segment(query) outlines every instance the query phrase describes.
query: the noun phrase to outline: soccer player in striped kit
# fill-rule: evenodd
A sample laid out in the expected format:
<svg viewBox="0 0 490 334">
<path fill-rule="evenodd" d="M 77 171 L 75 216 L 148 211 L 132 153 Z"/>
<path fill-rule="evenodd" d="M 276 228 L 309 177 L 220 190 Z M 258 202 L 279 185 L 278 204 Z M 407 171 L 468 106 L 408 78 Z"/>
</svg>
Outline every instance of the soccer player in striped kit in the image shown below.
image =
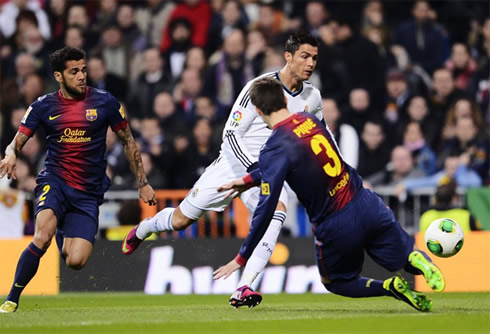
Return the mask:
<svg viewBox="0 0 490 334">
<path fill-rule="evenodd" d="M 364 250 L 380 265 L 392 272 L 403 269 L 414 274 L 423 274 L 430 287 L 436 292 L 441 292 L 446 284 L 440 271 L 423 251 L 414 250 L 414 239 L 403 230 L 392 212 L 378 195 L 362 186 L 362 181 L 356 170 L 344 162 L 334 138 L 329 129 L 324 127 L 318 120 L 305 113 L 292 114 L 288 111 L 281 87 L 275 80 L 264 78 L 253 83 L 250 91 L 251 101 L 257 107 L 257 112 L 273 131 L 260 153 L 259 168 L 244 177 L 222 186 L 219 191 L 232 190 L 227 196 L 260 184 L 260 199 L 254 214 L 250 232 L 234 261 L 244 266 L 265 233 L 273 216 L 284 182 L 288 183 L 306 209 L 312 225 L 316 243 L 316 260 L 323 284 L 330 292 L 349 297 L 364 297 L 391 296 L 407 303 L 419 311 L 426 312 L 432 310 L 432 301 L 425 295 L 412 289 L 399 274 L 383 281 L 360 276 L 364 258 Z M 225 266 L 215 271 L 215 279 L 229 276 L 232 272 Z"/>
<path fill-rule="evenodd" d="M 225 194 L 217 192 L 217 187 L 226 182 L 242 176 L 256 167 L 260 149 L 270 135 L 271 131 L 259 116 L 250 100 L 250 86 L 257 79 L 267 77 L 279 81 L 287 99 L 288 107 L 292 112 L 306 112 L 314 115 L 322 121 L 322 100 L 319 90 L 307 81 L 314 71 L 318 58 L 318 43 L 311 35 L 301 32 L 291 34 L 285 46 L 285 54 L 286 64 L 280 71 L 267 73 L 251 81 L 243 88 L 232 109 L 223 132 L 223 141 L 219 157 L 207 168 L 178 208 L 165 208 L 153 217 L 138 224 L 126 237 L 122 245 L 122 253 L 131 254 L 147 236 L 154 232 L 182 230 L 196 221 L 207 211 L 223 211 L 232 199 L 224 198 Z M 262 299 L 261 295 L 249 287 L 268 262 L 286 216 L 288 194 L 285 186 L 281 192 L 280 199 L 269 228 L 263 239 L 262 246 L 257 248 L 244 271 L 237 290 L 229 302 L 234 306 L 254 304 Z M 258 202 L 258 192 L 256 188 L 241 194 L 241 199 L 252 213 Z M 232 261 L 228 266 L 239 269 L 239 264 Z"/>
<path fill-rule="evenodd" d="M 28 108 L 13 140 L 6 150 L 5 157 L 0 163 L 0 177 L 15 178 L 16 157 L 28 140 L 41 125 L 47 134 L 47 151 L 44 169 L 39 173 L 35 190 L 36 203 L 35 214 L 35 233 L 32 241 L 20 257 L 11 290 L 6 300 L 0 307 L 0 312 L 7 313 L 15 312 L 18 306 L 20 295 L 25 287 L 37 272 L 40 260 L 50 245 L 52 237 L 56 234 L 56 240 L 62 256 L 67 266 L 76 270 L 83 268 L 90 257 L 98 228 L 98 219 L 99 207 L 103 202 L 103 196 L 111 184 L 106 174 L 107 163 L 105 159 L 107 130 L 109 126 L 118 135 L 138 184 L 140 198 L 151 205 L 156 204 L 155 193 L 146 178 L 140 154 L 133 138 L 121 105 L 113 96 L 106 91 L 86 86 L 87 70 L 85 53 L 78 49 L 67 47 L 55 51 L 49 58 L 56 80 L 60 85 L 60 90 L 40 97 Z"/>
</svg>

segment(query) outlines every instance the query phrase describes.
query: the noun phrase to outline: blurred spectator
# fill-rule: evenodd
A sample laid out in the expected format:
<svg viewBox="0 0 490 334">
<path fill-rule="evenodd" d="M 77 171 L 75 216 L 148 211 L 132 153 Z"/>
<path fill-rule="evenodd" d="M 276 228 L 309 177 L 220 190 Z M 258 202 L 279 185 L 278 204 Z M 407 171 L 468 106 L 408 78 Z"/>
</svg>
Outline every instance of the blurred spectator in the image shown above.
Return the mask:
<svg viewBox="0 0 490 334">
<path fill-rule="evenodd" d="M 346 65 L 342 58 L 340 50 L 336 45 L 335 25 L 333 24 L 323 25 L 319 28 L 319 54 L 322 60 L 318 62 L 317 71 L 320 75 L 321 87 L 321 92 L 323 97 L 332 98 L 336 100 L 339 105 L 343 105 L 348 102 L 350 85 Z"/>
<path fill-rule="evenodd" d="M 25 196 L 24 192 L 12 188 L 2 182 L 0 185 L 0 215 L 2 218 L 0 221 L 0 239 L 6 239 L 21 238 L 24 236 L 25 218 Z"/>
<path fill-rule="evenodd" d="M 451 104 L 453 104 L 458 99 L 465 96 L 463 92 L 455 87 L 454 80 L 452 76 L 452 72 L 445 68 L 441 68 L 434 71 L 433 76 L 433 89 L 430 94 L 431 112 L 436 123 L 442 125 Z"/>
<path fill-rule="evenodd" d="M 108 26 L 103 30 L 101 43 L 92 50 L 91 55 L 98 55 L 102 57 L 106 66 L 107 72 L 118 76 L 125 79 L 130 78 L 130 64 L 134 53 L 129 44 L 125 39 L 120 29 L 115 25 Z"/>
<path fill-rule="evenodd" d="M 422 177 L 425 175 L 422 170 L 416 167 L 411 153 L 409 149 L 403 146 L 396 146 L 391 153 L 391 158 L 390 162 L 385 169 L 366 178 L 365 181 L 369 186 L 375 187 L 380 185 L 387 186 L 394 186 L 409 179 L 414 179 L 418 177 Z"/>
<path fill-rule="evenodd" d="M 130 46 L 133 52 L 139 52 L 143 51 L 147 44 L 147 39 L 139 29 L 135 22 L 134 13 L 133 7 L 128 4 L 121 4 L 117 10 L 117 17 L 116 21 L 118 26 L 121 31 L 124 38 Z"/>
<path fill-rule="evenodd" d="M 250 30 L 247 35 L 247 44 L 246 48 L 245 53 L 246 60 L 252 64 L 253 71 L 255 76 L 259 76 L 260 74 L 264 73 L 264 65 L 265 59 L 268 49 L 266 39 L 262 32 L 258 30 Z"/>
<path fill-rule="evenodd" d="M 186 53 L 192 45 L 191 39 L 192 31 L 191 23 L 185 19 L 175 19 L 170 26 L 170 36 L 172 43 L 168 49 L 163 53 L 167 70 L 172 76 L 175 79 L 179 78 L 183 70 L 186 57 Z"/>
<path fill-rule="evenodd" d="M 86 8 L 81 5 L 74 5 L 69 8 L 67 16 L 67 26 L 75 25 L 80 27 L 83 31 L 84 43 L 84 51 L 88 53 L 96 46 L 99 41 L 99 33 L 94 31 L 91 27 L 89 19 Z"/>
<path fill-rule="evenodd" d="M 26 107 L 22 105 L 16 105 L 13 109 L 8 111 L 5 115 L 6 116 L 5 121 L 2 125 L 1 137 L 0 141 L 2 145 L 0 152 L 5 152 L 5 149 L 10 142 L 11 142 L 15 135 L 17 131 L 23 117 L 26 111 Z"/>
<path fill-rule="evenodd" d="M 182 114 L 188 123 L 188 124 L 192 124 L 194 120 L 195 114 L 195 102 L 201 91 L 203 85 L 201 77 L 198 71 L 193 69 L 187 69 L 183 71 L 181 78 L 175 87 L 173 93 L 174 101 L 176 101 L 179 109 Z"/>
<path fill-rule="evenodd" d="M 156 159 L 159 158 L 162 153 L 162 145 L 164 142 L 164 135 L 162 130 L 160 127 L 158 119 L 154 117 L 149 118 L 142 119 L 141 136 L 137 140 L 139 145 L 142 152 L 147 152 L 152 155 L 152 157 Z"/>
<path fill-rule="evenodd" d="M 385 99 L 384 118 L 390 126 L 398 123 L 402 115 L 405 111 L 406 105 L 409 99 L 411 94 L 407 83 L 405 75 L 401 71 L 397 70 L 393 70 L 388 73 L 386 81 L 386 88 L 387 94 Z"/>
<path fill-rule="evenodd" d="M 222 139 L 223 130 L 225 125 L 225 119 L 218 117 L 217 112 L 217 108 L 212 99 L 207 96 L 199 96 L 196 100 L 195 114 L 197 119 L 205 119 L 209 120 L 211 125 L 212 131 L 212 142 L 217 145 L 221 145 Z"/>
<path fill-rule="evenodd" d="M 33 176 L 37 175 L 44 166 L 45 154 L 45 150 L 40 139 L 40 134 L 36 134 L 31 137 L 29 141 L 25 144 L 20 155 L 26 162 L 30 167 Z"/>
<path fill-rule="evenodd" d="M 359 157 L 359 137 L 355 129 L 350 124 L 342 124 L 340 121 L 340 112 L 334 99 L 329 99 L 323 98 L 323 117 L 330 130 L 333 134 L 338 145 L 343 158 L 350 166 L 357 168 Z"/>
<path fill-rule="evenodd" d="M 407 148 L 412 154 L 413 159 L 415 164 L 419 169 L 423 171 L 425 175 L 431 175 L 436 172 L 437 158 L 435 154 L 427 143 L 424 137 L 421 124 L 415 121 L 412 121 L 407 124 L 403 134 L 403 146 Z"/>
<path fill-rule="evenodd" d="M 104 62 L 103 58 L 97 56 L 93 56 L 89 58 L 87 64 L 87 68 L 88 72 L 87 83 L 89 86 L 108 91 L 109 92 L 120 101 L 126 101 L 127 95 L 127 81 L 111 73 L 107 73 Z"/>
<path fill-rule="evenodd" d="M 211 18 L 211 9 L 208 1 L 200 0 L 184 0 L 176 6 L 172 12 L 163 33 L 160 48 L 162 52 L 166 52 L 171 47 L 173 43 L 171 36 L 171 28 L 175 19 L 183 19 L 189 22 L 190 24 L 192 34 L 190 39 L 192 45 L 203 47 L 206 47 L 209 26 Z"/>
<path fill-rule="evenodd" d="M 22 91 L 19 103 L 20 102 L 23 105 L 28 106 L 34 102 L 37 98 L 43 95 L 44 89 L 44 81 L 40 75 L 34 73 L 28 75 L 25 80 L 22 87 L 21 91 Z"/>
<path fill-rule="evenodd" d="M 117 135 L 112 129 L 108 129 L 107 133 L 106 142 L 106 152 L 107 166 L 110 171 L 109 175 L 111 179 L 113 189 L 123 189 L 127 187 L 126 180 L 130 179 L 131 173 L 128 161 L 127 161 L 123 147 L 121 143 L 118 139 Z"/>
<path fill-rule="evenodd" d="M 128 99 L 129 103 L 129 107 L 133 116 L 140 119 L 153 115 L 152 110 L 155 96 L 160 92 L 165 91 L 170 91 L 173 86 L 171 75 L 164 70 L 164 61 L 158 49 L 156 48 L 150 48 L 145 50 L 143 55 L 144 61 L 144 72 L 140 74 L 136 81 L 130 86 L 130 94 Z"/>
<path fill-rule="evenodd" d="M 471 169 L 466 166 L 466 162 L 456 154 L 452 154 L 445 157 L 444 162 L 444 169 L 431 176 L 411 178 L 404 180 L 396 186 L 395 193 L 399 195 L 405 192 L 420 188 L 435 188 L 440 183 L 442 179 L 448 177 L 453 178 L 458 186 L 467 188 L 470 187 L 478 187 L 483 183 L 479 175 Z"/>
<path fill-rule="evenodd" d="M 46 8 L 46 12 L 50 26 L 51 31 L 52 35 L 51 40 L 52 49 L 58 49 L 63 47 L 63 41 L 65 38 L 66 21 L 67 11 L 67 0 L 50 0 Z"/>
<path fill-rule="evenodd" d="M 385 17 L 383 5 L 383 2 L 379 1 L 368 1 L 364 7 L 362 12 L 361 23 L 361 27 L 364 33 L 371 28 L 375 28 L 379 33 L 379 38 L 380 44 L 386 46 L 390 43 L 391 39 L 391 30 L 389 26 L 385 23 Z"/>
<path fill-rule="evenodd" d="M 198 119 L 195 123 L 192 133 L 192 138 L 187 149 L 186 150 L 176 154 L 174 158 L 175 159 L 176 173 L 174 179 L 176 189 L 177 188 L 191 188 L 194 183 L 201 175 L 207 166 L 209 166 L 218 155 L 218 148 L 212 144 L 212 129 L 209 120 L 203 119 Z"/>
<path fill-rule="evenodd" d="M 24 191 L 29 193 L 33 192 L 36 185 L 35 175 L 32 166 L 27 162 L 23 156 L 19 156 L 16 161 L 16 179 L 12 183 L 18 191 L 19 190 Z"/>
<path fill-rule="evenodd" d="M 216 101 L 218 108 L 218 116 L 227 115 L 229 111 L 244 85 L 249 81 L 254 78 L 254 74 L 251 64 L 245 59 L 245 38 L 243 32 L 238 29 L 233 29 L 226 37 L 224 43 L 223 48 L 217 63 L 213 65 L 208 69 L 205 79 L 203 93 Z"/>
<path fill-rule="evenodd" d="M 329 16 L 329 14 L 326 8 L 324 2 L 316 0 L 312 0 L 314 1 L 310 1 L 306 4 L 305 17 L 305 21 L 303 25 L 302 30 L 307 32 L 316 38 L 320 36 L 319 29 L 320 27 L 325 24 Z"/>
<path fill-rule="evenodd" d="M 95 14 L 95 25 L 92 29 L 96 31 L 101 31 L 107 26 L 116 24 L 116 16 L 118 13 L 118 0 L 101 0 L 97 2 L 97 8 Z"/>
<path fill-rule="evenodd" d="M 21 50 L 31 54 L 34 58 L 37 73 L 41 75 L 46 79 L 52 78 L 52 71 L 50 66 L 49 57 L 50 52 L 38 28 L 36 27 L 29 27 L 24 31 L 23 36 L 23 41 Z"/>
<path fill-rule="evenodd" d="M 64 43 L 64 45 L 74 48 L 76 48 L 83 49 L 84 45 L 84 40 L 83 33 L 82 29 L 78 26 L 74 25 L 67 28 L 65 32 Z"/>
<path fill-rule="evenodd" d="M 187 51 L 186 55 L 184 67 L 186 69 L 193 69 L 198 71 L 201 73 L 205 72 L 204 71 L 207 67 L 207 59 L 205 55 L 204 50 L 200 47 L 192 47 Z"/>
<path fill-rule="evenodd" d="M 252 23 L 250 28 L 254 30 L 258 30 L 262 32 L 266 39 L 267 43 L 275 47 L 283 47 L 289 35 L 289 29 L 288 24 L 283 12 L 279 9 L 273 6 L 273 4 L 265 2 L 260 2 L 259 7 L 258 18 Z"/>
<path fill-rule="evenodd" d="M 402 119 L 400 125 L 397 130 L 398 133 L 402 133 L 402 131 L 406 128 L 407 124 L 411 122 L 415 122 L 419 123 L 422 127 L 423 135 L 427 144 L 431 147 L 433 147 L 435 141 L 439 136 L 438 129 L 439 131 L 440 126 L 436 124 L 431 120 L 431 116 L 426 98 L 419 95 L 415 95 L 408 101 L 406 111 L 407 112 L 402 115 Z"/>
<path fill-rule="evenodd" d="M 135 21 L 139 28 L 147 37 L 149 44 L 153 47 L 159 47 L 161 43 L 163 31 L 166 23 L 167 23 L 171 13 L 175 9 L 175 4 L 169 0 L 146 0 L 145 6 L 140 6 L 135 13 Z"/>
<path fill-rule="evenodd" d="M 216 51 L 221 48 L 224 40 L 233 29 L 239 29 L 245 32 L 246 28 L 246 21 L 244 17 L 244 13 L 240 3 L 238 0 L 225 0 L 219 12 L 213 13 L 208 34 L 208 41 L 206 47 L 207 54 L 211 55 Z"/>
<path fill-rule="evenodd" d="M 185 134 L 189 132 L 187 125 L 183 117 L 176 112 L 176 107 L 171 94 L 168 92 L 161 92 L 156 95 L 154 100 L 153 111 L 159 122 L 159 124 L 163 131 L 165 137 L 165 141 L 172 143 L 175 138 L 176 137 L 181 134 Z"/>
<path fill-rule="evenodd" d="M 336 29 L 336 35 L 337 45 L 340 51 L 339 57 L 344 62 L 347 73 L 347 77 L 349 81 L 349 89 L 360 88 L 367 90 L 375 105 L 379 103 L 375 101 L 381 101 L 385 76 L 382 62 L 377 50 L 376 45 L 366 38 L 355 31 L 354 24 L 347 19 L 341 18 L 338 22 L 338 26 Z"/>
<path fill-rule="evenodd" d="M 456 135 L 456 124 L 458 119 L 468 117 L 473 119 L 474 123 L 478 129 L 482 129 L 483 123 L 482 116 L 477 104 L 468 98 L 460 98 L 451 106 L 447 114 L 442 132 L 442 137 L 443 141 L 453 139 Z"/>
<path fill-rule="evenodd" d="M 39 1 L 35 0 L 10 0 L 9 2 L 3 5 L 0 14 L 0 29 L 3 35 L 8 38 L 14 34 L 16 30 L 16 19 L 20 12 L 24 10 L 30 10 L 35 14 L 42 36 L 48 41 L 51 37 L 51 31 L 47 15 L 41 7 Z"/>
<path fill-rule="evenodd" d="M 420 232 L 424 233 L 428 227 L 434 220 L 444 218 L 452 219 L 459 223 L 465 233 L 467 233 L 473 230 L 480 230 L 479 224 L 471 214 L 469 210 L 462 206 L 459 197 L 456 192 L 457 186 L 456 182 L 450 178 L 443 178 L 437 187 L 435 195 L 435 205 L 431 208 L 423 213 L 420 218 L 419 229 Z"/>
<path fill-rule="evenodd" d="M 412 11 L 413 18 L 396 26 L 394 41 L 397 44 L 403 46 L 410 56 L 412 63 L 420 65 L 430 74 L 437 68 L 443 65 L 445 60 L 444 43 L 444 38 L 443 33 L 437 25 L 430 18 L 431 10 L 429 3 L 426 1 L 415 1 Z"/>
<path fill-rule="evenodd" d="M 354 127 L 354 128 L 359 135 L 363 132 L 365 124 L 369 118 L 373 118 L 373 111 L 370 107 L 370 99 L 369 94 L 366 89 L 358 88 L 352 90 L 349 95 L 349 104 L 343 113 L 343 122 L 344 122 Z"/>
<path fill-rule="evenodd" d="M 145 174 L 149 183 L 156 189 L 167 189 L 169 186 L 169 184 L 167 176 L 154 166 L 153 160 L 151 155 L 142 151 L 141 156 L 142 162 L 144 166 Z M 136 188 L 136 184 L 134 184 L 134 188 Z"/>
<path fill-rule="evenodd" d="M 469 83 L 475 73 L 477 69 L 477 65 L 474 59 L 472 58 L 466 45 L 462 43 L 455 43 L 452 48 L 451 58 L 446 61 L 445 67 L 452 71 L 455 87 L 462 90 L 466 91 L 468 89 Z"/>
<path fill-rule="evenodd" d="M 448 155 L 458 154 L 460 157 L 462 165 L 463 164 L 470 169 L 476 172 L 483 181 L 488 181 L 489 175 L 489 135 L 479 130 L 472 117 L 463 117 L 456 120 L 455 133 L 456 134 L 455 138 L 448 140 L 444 146 L 442 156 L 443 160 Z"/>
<path fill-rule="evenodd" d="M 381 123 L 374 120 L 370 120 L 365 123 L 361 138 L 359 149 L 359 160 L 357 169 L 360 175 L 364 178 L 368 177 L 383 170 L 390 159 L 390 151 L 388 146 L 385 141 L 385 137 Z"/>
</svg>

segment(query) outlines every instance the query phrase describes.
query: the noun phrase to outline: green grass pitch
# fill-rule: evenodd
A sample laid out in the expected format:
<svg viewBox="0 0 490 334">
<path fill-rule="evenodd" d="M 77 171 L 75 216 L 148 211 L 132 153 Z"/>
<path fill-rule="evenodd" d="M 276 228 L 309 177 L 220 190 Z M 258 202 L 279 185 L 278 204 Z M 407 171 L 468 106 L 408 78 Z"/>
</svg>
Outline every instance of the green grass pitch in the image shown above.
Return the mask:
<svg viewBox="0 0 490 334">
<path fill-rule="evenodd" d="M 236 310 L 227 304 L 229 295 L 205 296 L 201 295 L 181 296 L 170 295 L 154 296 L 132 293 L 63 293 L 58 296 L 22 297 L 19 311 L 13 314 L 0 314 L 0 334 L 19 333 L 77 333 L 92 334 L 105 333 L 130 334 L 149 333 L 300 333 L 438 333 L 490 333 L 490 293 L 453 293 L 431 294 L 434 304 L 434 311 L 430 313 L 421 313 L 413 309 L 406 304 L 388 297 L 356 299 L 344 298 L 330 294 L 326 295 L 303 294 L 299 295 L 265 295 L 262 304 L 255 308 L 243 308 Z"/>
</svg>

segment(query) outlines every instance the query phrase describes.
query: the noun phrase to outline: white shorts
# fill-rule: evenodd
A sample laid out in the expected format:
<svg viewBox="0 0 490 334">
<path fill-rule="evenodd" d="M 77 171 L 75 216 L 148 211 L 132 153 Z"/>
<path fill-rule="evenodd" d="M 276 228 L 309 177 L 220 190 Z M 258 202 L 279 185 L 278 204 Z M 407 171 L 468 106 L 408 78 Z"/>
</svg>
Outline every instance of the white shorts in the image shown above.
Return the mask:
<svg viewBox="0 0 490 334">
<path fill-rule="evenodd" d="M 207 211 L 223 211 L 231 202 L 232 198 L 223 199 L 228 192 L 217 192 L 217 188 L 222 185 L 247 175 L 246 169 L 241 165 L 228 162 L 225 156 L 220 155 L 212 164 L 207 167 L 205 171 L 194 185 L 186 197 L 179 206 L 183 214 L 190 219 L 197 220 Z M 240 194 L 240 198 L 252 215 L 259 201 L 260 191 L 260 187 L 254 187 Z M 288 201 L 288 192 L 289 186 L 283 187 L 279 200 L 287 207 Z"/>
</svg>

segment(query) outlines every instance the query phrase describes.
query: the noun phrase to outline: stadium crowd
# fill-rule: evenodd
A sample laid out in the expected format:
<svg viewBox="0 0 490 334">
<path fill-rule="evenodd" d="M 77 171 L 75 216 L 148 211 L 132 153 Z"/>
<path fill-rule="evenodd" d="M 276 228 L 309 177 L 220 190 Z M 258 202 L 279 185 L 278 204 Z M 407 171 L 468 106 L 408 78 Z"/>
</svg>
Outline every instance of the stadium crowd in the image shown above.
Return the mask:
<svg viewBox="0 0 490 334">
<path fill-rule="evenodd" d="M 319 40 L 319 58 L 317 68 L 311 80 L 322 92 L 325 121 L 334 133 L 346 161 L 358 170 L 367 186 L 392 185 L 398 194 L 423 186 L 436 187 L 442 178 L 451 177 L 461 187 L 476 187 L 490 184 L 489 165 L 490 28 L 489 3 L 477 1 L 315 1 L 193 0 L 171 1 L 160 0 L 132 1 L 0 0 L 0 127 L 0 157 L 12 139 L 28 106 L 40 96 L 57 88 L 48 59 L 51 52 L 65 45 L 84 49 L 88 56 L 88 85 L 110 91 L 124 106 L 140 150 L 149 182 L 156 189 L 185 189 L 191 187 L 205 169 L 218 155 L 223 126 L 232 105 L 245 83 L 264 72 L 279 70 L 284 64 L 283 50 L 285 40 L 292 31 L 304 30 Z M 28 142 L 17 161 L 17 179 L 10 187 L 31 192 L 35 184 L 35 176 L 43 162 L 43 136 L 39 133 Z M 114 133 L 109 130 L 107 144 L 108 173 L 112 179 L 112 190 L 137 188 L 121 145 Z"/>
</svg>

